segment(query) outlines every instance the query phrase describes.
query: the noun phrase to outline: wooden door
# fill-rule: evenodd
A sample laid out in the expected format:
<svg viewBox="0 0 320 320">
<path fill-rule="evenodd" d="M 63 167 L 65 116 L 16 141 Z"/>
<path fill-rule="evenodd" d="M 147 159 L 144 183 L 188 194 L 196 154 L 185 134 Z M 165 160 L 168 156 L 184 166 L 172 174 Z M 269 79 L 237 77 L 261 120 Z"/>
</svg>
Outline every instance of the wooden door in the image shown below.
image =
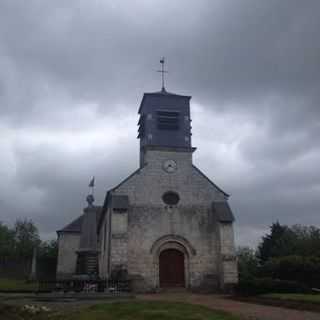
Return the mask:
<svg viewBox="0 0 320 320">
<path fill-rule="evenodd" d="M 176 249 L 168 249 L 160 252 L 159 264 L 160 287 L 184 287 L 185 285 L 184 259 L 184 254 Z"/>
</svg>

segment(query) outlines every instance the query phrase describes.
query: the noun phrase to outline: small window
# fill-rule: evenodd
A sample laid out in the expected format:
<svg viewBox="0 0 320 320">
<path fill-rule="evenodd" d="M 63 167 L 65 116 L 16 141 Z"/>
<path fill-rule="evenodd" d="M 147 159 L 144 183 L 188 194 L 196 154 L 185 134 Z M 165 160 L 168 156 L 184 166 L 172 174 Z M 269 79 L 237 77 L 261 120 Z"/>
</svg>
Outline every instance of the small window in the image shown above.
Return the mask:
<svg viewBox="0 0 320 320">
<path fill-rule="evenodd" d="M 161 110 L 163 111 L 157 111 L 157 125 L 158 129 L 163 130 L 178 130 L 179 128 L 179 112 L 173 111 L 167 111 Z"/>
<path fill-rule="evenodd" d="M 163 200 L 165 204 L 170 205 L 177 205 L 180 199 L 179 195 L 177 193 L 170 191 L 168 192 L 166 192 L 162 197 Z"/>
<path fill-rule="evenodd" d="M 145 115 L 141 115 L 138 123 L 139 128 L 138 131 L 138 137 L 136 138 L 143 138 L 145 135 Z"/>
</svg>

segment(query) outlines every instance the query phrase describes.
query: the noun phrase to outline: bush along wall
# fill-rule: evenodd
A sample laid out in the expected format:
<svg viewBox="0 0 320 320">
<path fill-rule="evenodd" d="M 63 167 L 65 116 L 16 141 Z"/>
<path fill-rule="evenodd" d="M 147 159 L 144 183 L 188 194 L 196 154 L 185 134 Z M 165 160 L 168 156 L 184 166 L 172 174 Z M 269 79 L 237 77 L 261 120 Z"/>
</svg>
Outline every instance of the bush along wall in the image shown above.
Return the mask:
<svg viewBox="0 0 320 320">
<path fill-rule="evenodd" d="M 264 264 L 261 268 L 261 274 L 266 277 L 270 277 L 276 279 L 286 280 L 299 282 L 313 288 L 320 288 L 320 258 L 315 256 L 307 257 L 292 255 L 294 256 L 287 256 L 279 258 L 275 258 L 271 259 Z"/>
<path fill-rule="evenodd" d="M 294 281 L 283 280 L 268 278 L 257 278 L 253 279 L 241 279 L 236 287 L 236 294 L 248 296 L 255 295 L 270 293 L 310 293 L 311 289 L 307 286 L 301 283 Z"/>
</svg>

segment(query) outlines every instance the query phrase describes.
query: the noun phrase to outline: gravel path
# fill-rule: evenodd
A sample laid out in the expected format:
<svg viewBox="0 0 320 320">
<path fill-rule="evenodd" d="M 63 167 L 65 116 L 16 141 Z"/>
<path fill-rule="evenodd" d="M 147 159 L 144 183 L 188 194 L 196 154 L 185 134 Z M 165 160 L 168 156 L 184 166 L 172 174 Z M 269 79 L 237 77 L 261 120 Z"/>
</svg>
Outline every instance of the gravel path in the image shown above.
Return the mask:
<svg viewBox="0 0 320 320">
<path fill-rule="evenodd" d="M 161 294 L 138 295 L 137 298 L 147 300 L 157 300 L 176 301 L 202 305 L 217 310 L 222 310 L 243 317 L 243 319 L 258 320 L 320 320 L 320 313 L 315 313 L 313 312 L 296 310 L 279 307 L 267 306 L 231 300 L 221 295 L 206 295 L 186 293 L 159 293 Z"/>
</svg>

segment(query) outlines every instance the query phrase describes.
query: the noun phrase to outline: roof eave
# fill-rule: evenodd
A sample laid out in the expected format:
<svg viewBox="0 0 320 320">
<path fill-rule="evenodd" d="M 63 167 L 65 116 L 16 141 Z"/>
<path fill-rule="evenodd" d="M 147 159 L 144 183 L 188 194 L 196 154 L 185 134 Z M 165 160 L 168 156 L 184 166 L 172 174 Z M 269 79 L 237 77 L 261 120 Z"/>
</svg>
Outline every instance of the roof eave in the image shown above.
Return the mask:
<svg viewBox="0 0 320 320">
<path fill-rule="evenodd" d="M 230 197 L 230 194 L 227 193 L 218 186 L 203 173 L 199 168 L 194 165 L 191 166 L 196 169 L 203 177 L 207 179 L 207 181 L 215 187 L 221 192 L 228 198 Z"/>
<path fill-rule="evenodd" d="M 144 103 L 145 97 L 149 95 L 150 97 L 150 95 L 163 96 L 171 96 L 175 97 L 186 98 L 190 100 L 193 97 L 191 96 L 185 95 L 181 95 L 170 93 L 164 94 L 160 92 L 155 92 L 153 93 L 144 93 L 143 97 L 138 110 L 138 114 L 142 113 L 141 112 L 142 107 Z"/>
</svg>

